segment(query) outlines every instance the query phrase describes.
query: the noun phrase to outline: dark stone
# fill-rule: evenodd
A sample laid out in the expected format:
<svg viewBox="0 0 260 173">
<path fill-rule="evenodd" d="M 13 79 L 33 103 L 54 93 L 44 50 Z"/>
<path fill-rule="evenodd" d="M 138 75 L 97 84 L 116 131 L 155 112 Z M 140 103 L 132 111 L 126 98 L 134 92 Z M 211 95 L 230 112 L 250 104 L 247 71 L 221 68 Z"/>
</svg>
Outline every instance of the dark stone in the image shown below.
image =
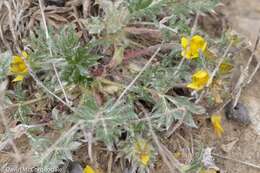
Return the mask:
<svg viewBox="0 0 260 173">
<path fill-rule="evenodd" d="M 225 108 L 225 114 L 228 119 L 232 119 L 233 120 L 241 123 L 247 125 L 251 123 L 251 119 L 250 119 L 248 111 L 244 104 L 243 104 L 239 102 L 237 104 L 234 108 L 233 106 L 233 102 L 230 102 Z"/>
<path fill-rule="evenodd" d="M 58 172 L 60 173 L 83 173 L 83 168 L 79 162 L 78 161 L 74 161 L 66 160 L 68 161 L 64 161 L 64 165 L 61 167 L 61 171 Z"/>
<path fill-rule="evenodd" d="M 60 7 L 64 7 L 65 5 L 65 1 L 67 0 L 44 0 L 46 6 L 51 6 L 51 5 Z"/>
</svg>

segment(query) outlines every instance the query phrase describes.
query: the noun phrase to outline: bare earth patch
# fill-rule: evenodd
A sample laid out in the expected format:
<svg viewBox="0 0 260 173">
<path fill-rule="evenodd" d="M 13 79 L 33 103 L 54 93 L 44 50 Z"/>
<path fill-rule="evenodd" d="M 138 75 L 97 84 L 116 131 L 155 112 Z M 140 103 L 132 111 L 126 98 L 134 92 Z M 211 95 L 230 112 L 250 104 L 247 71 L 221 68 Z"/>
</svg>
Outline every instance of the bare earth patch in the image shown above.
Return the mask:
<svg viewBox="0 0 260 173">
<path fill-rule="evenodd" d="M 243 90 L 240 100 L 248 109 L 250 118 L 253 122 L 248 126 L 243 125 L 228 119 L 223 119 L 223 127 L 225 130 L 224 134 L 221 139 L 220 139 L 215 136 L 210 123 L 203 120 L 198 124 L 201 124 L 200 128 L 192 134 L 193 138 L 189 141 L 185 141 L 191 145 L 192 141 L 194 143 L 205 144 L 203 145 L 214 149 L 213 155 L 215 156 L 217 166 L 221 168 L 221 172 L 228 173 L 260 173 L 260 94 L 259 90 L 260 86 L 260 72 L 258 71 L 255 76 L 250 85 Z M 240 0 L 225 0 L 222 2 L 226 5 L 219 10 L 224 14 L 228 26 L 233 30 L 237 32 L 241 35 L 249 39 L 251 46 L 251 50 L 254 45 L 260 28 L 260 11 L 259 0 L 252 0 L 248 1 Z M 222 32 L 220 24 L 225 27 L 225 21 L 220 21 L 223 19 L 215 18 L 207 19 L 201 23 L 210 35 L 215 35 Z M 237 65 L 245 65 L 251 54 L 249 50 L 242 51 L 237 57 Z M 172 144 L 177 142 L 176 136 L 172 136 L 171 140 L 168 141 L 169 149 Z M 260 61 L 260 47 L 258 46 L 256 56 Z M 257 62 L 256 61 L 252 63 L 252 68 L 256 66 Z M 158 170 L 163 173 L 168 171 L 162 171 L 160 167 Z"/>
<path fill-rule="evenodd" d="M 225 134 L 221 140 L 216 139 L 212 134 L 211 130 L 203 127 L 201 130 L 201 134 L 205 134 L 202 140 L 210 146 L 217 148 L 216 152 L 222 156 L 232 158 L 240 161 L 247 162 L 260 166 L 260 94 L 259 90 L 260 86 L 260 72 L 258 72 L 254 78 L 251 84 L 244 90 L 242 94 L 241 101 L 247 106 L 252 122 L 252 124 L 247 127 L 243 127 L 243 126 L 232 121 L 226 120 L 223 121 L 223 126 L 225 130 Z M 260 26 L 260 11 L 259 0 L 252 0 L 248 1 L 242 0 L 227 0 L 223 3 L 225 3 L 224 12 L 227 16 L 228 22 L 231 25 L 232 29 L 249 38 L 253 46 L 255 43 Z M 222 169 L 227 173 L 259 173 L 260 170 L 249 167 L 241 163 L 235 162 L 229 159 L 217 158 L 217 162 Z M 247 61 L 250 55 L 246 54 L 239 56 L 240 60 L 242 63 Z M 256 54 L 256 58 L 260 59 L 260 48 L 258 45 L 258 50 Z M 228 153 L 223 152 L 223 147 L 228 148 Z"/>
</svg>

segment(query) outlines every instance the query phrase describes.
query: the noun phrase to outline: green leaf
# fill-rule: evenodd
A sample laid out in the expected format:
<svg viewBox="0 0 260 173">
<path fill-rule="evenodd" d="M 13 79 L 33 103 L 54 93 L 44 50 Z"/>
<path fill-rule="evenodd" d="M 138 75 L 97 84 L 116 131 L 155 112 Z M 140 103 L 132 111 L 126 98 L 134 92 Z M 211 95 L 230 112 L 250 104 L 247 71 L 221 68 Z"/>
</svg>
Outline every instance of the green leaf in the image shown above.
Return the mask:
<svg viewBox="0 0 260 173">
<path fill-rule="evenodd" d="M 205 113 L 205 108 L 204 108 L 201 106 L 195 104 L 190 101 L 189 101 L 187 97 L 181 96 L 175 97 L 167 96 L 168 99 L 174 104 L 178 107 L 183 107 L 187 109 L 189 111 L 195 114 L 201 114 Z"/>
<path fill-rule="evenodd" d="M 172 67 L 168 67 L 164 66 L 160 65 L 162 66 L 157 67 L 159 66 L 152 67 L 145 71 L 140 80 L 144 81 L 145 85 L 158 91 L 163 93 L 168 91 L 171 88 L 179 81 L 180 77 L 179 75 L 172 75 L 175 71 L 176 69 Z"/>
<path fill-rule="evenodd" d="M 85 121 L 84 125 L 87 128 L 93 129 L 93 134 L 96 138 L 96 140 L 103 142 L 110 148 L 112 144 L 117 143 L 121 134 L 121 129 L 127 130 L 130 123 L 129 122 L 136 119 L 137 121 L 138 117 L 134 111 L 133 105 L 130 101 L 126 103 L 122 101 L 118 106 L 114 107 L 114 100 L 108 100 L 104 105 L 100 106 L 96 104 L 95 98 L 91 95 L 87 94 L 83 96 L 82 105 L 78 108 L 81 110 L 73 117 L 73 121 L 78 122 L 80 119 Z"/>
<path fill-rule="evenodd" d="M 193 118 L 192 114 L 190 112 L 186 112 L 183 122 L 185 122 L 183 123 L 190 127 L 195 128 L 197 128 L 197 126 L 194 121 Z"/>
<path fill-rule="evenodd" d="M 96 0 L 96 3 L 99 4 L 100 8 L 102 8 L 103 9 L 105 14 L 102 21 L 103 23 L 101 26 L 102 28 L 103 24 L 107 34 L 112 34 L 122 31 L 123 27 L 127 25 L 129 20 L 129 12 L 126 6 L 125 5 L 124 1 L 120 1 L 116 2 L 100 0 Z"/>
<path fill-rule="evenodd" d="M 100 34 L 105 28 L 104 22 L 99 18 L 101 17 L 91 17 L 91 18 L 86 20 L 84 23 L 90 34 Z"/>
<path fill-rule="evenodd" d="M 149 5 L 154 1 L 152 0 L 130 0 L 129 8 L 131 12 L 132 12 L 144 9 L 148 7 L 149 7 Z"/>
<path fill-rule="evenodd" d="M 54 142 L 46 137 L 41 137 L 30 135 L 28 136 L 33 147 L 34 155 L 33 154 L 34 161 L 39 164 L 37 165 L 41 168 L 55 169 L 57 168 L 62 164 L 64 160 L 71 160 L 72 158 L 72 151 L 78 149 L 81 144 L 77 141 L 76 141 L 75 137 L 76 131 L 67 134 L 66 138 L 60 138 L 60 140 L 58 144 L 46 155 L 46 150 L 49 150 L 53 143 Z M 44 156 L 45 159 L 41 158 Z"/>
<path fill-rule="evenodd" d="M 7 76 L 9 68 L 11 62 L 11 58 L 12 56 L 10 52 L 3 52 L 5 53 L 1 53 L 0 56 L 0 81 L 4 79 Z"/>
</svg>

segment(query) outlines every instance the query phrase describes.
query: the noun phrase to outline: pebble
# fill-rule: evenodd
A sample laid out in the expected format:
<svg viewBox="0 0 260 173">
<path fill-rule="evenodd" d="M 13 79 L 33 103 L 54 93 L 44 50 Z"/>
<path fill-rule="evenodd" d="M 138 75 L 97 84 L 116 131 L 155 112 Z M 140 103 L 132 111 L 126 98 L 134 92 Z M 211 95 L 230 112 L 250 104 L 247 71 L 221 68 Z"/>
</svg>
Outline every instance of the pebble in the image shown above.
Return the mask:
<svg viewBox="0 0 260 173">
<path fill-rule="evenodd" d="M 65 0 L 44 0 L 46 6 L 52 5 L 60 7 L 64 7 L 65 5 Z"/>
<path fill-rule="evenodd" d="M 62 168 L 62 171 L 59 173 L 83 173 L 83 169 L 81 165 L 78 161 L 66 161 Z"/>
<path fill-rule="evenodd" d="M 234 108 L 233 106 L 233 102 L 230 102 L 225 108 L 225 114 L 227 118 L 232 120 L 236 121 L 245 125 L 247 125 L 251 123 L 251 119 L 250 119 L 248 111 L 246 107 L 243 103 L 238 102 L 236 106 Z"/>
</svg>

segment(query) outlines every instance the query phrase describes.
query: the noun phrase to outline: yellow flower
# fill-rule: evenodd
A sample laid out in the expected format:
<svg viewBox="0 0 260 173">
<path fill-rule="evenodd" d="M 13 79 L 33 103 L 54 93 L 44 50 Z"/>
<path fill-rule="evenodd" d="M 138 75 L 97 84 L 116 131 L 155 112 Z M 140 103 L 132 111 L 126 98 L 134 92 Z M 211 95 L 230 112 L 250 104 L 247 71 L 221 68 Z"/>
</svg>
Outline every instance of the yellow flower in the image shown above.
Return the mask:
<svg viewBox="0 0 260 173">
<path fill-rule="evenodd" d="M 182 51 L 181 55 L 186 58 L 189 59 L 191 59 L 199 57 L 201 51 L 201 53 L 204 53 L 206 50 L 207 46 L 207 42 L 202 37 L 198 35 L 194 35 L 191 39 L 186 37 L 182 37 L 181 39 Z"/>
<path fill-rule="evenodd" d="M 28 55 L 24 50 L 22 53 L 22 56 L 18 56 L 18 55 L 12 57 L 12 60 L 10 66 L 10 72 L 14 74 L 15 76 L 16 74 L 16 78 L 12 81 L 14 82 L 18 81 L 22 81 L 24 78 L 28 73 L 28 69 L 22 57 L 25 57 L 23 58 L 28 59 Z"/>
<path fill-rule="evenodd" d="M 143 165 L 147 166 L 150 159 L 150 158 L 149 154 L 144 153 L 140 155 L 140 161 Z"/>
<path fill-rule="evenodd" d="M 83 173 L 95 173 L 95 170 L 90 166 L 88 165 L 84 168 Z"/>
<path fill-rule="evenodd" d="M 203 70 L 200 70 L 198 71 L 194 74 L 192 76 L 192 82 L 187 85 L 187 87 L 195 90 L 200 90 L 204 88 L 207 84 L 209 79 L 209 75 L 207 71 Z"/>
<path fill-rule="evenodd" d="M 151 157 L 150 153 L 151 148 L 149 144 L 147 143 L 148 142 L 142 139 L 139 139 L 134 145 L 135 155 L 137 155 L 139 162 L 145 166 L 147 166 L 149 162 Z"/>
<path fill-rule="evenodd" d="M 215 114 L 211 116 L 211 122 L 213 126 L 215 132 L 218 137 L 221 137 L 222 135 L 223 132 L 224 134 L 224 130 L 221 124 L 221 116 L 219 115 L 215 115 Z"/>
</svg>

